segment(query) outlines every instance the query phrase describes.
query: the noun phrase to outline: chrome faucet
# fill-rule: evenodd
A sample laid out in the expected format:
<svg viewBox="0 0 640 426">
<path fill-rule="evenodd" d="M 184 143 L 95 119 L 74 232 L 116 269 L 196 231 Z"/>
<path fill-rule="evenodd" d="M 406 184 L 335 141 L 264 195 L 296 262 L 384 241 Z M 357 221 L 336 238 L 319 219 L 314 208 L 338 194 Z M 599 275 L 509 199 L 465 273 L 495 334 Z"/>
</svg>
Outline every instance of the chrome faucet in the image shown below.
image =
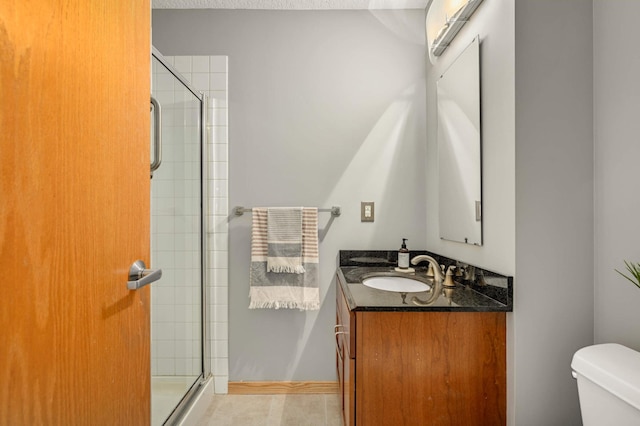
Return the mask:
<svg viewBox="0 0 640 426">
<path fill-rule="evenodd" d="M 416 265 L 423 261 L 428 261 L 433 268 L 434 276 L 434 280 L 436 283 L 440 283 L 443 281 L 444 277 L 441 270 L 440 266 L 436 260 L 432 257 L 427 255 L 419 255 L 411 258 L 411 264 Z"/>
</svg>

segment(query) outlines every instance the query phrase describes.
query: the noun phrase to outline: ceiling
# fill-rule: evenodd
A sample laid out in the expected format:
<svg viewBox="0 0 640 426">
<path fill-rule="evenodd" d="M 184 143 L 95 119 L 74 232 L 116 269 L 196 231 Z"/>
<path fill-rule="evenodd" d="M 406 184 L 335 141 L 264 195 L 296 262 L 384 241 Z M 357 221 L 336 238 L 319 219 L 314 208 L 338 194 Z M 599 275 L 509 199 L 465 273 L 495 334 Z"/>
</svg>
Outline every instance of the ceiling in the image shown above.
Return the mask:
<svg viewBox="0 0 640 426">
<path fill-rule="evenodd" d="M 420 9 L 424 10 L 430 0 L 152 0 L 152 7 L 155 9 L 246 9 L 269 10 L 364 10 L 397 9 Z"/>
</svg>

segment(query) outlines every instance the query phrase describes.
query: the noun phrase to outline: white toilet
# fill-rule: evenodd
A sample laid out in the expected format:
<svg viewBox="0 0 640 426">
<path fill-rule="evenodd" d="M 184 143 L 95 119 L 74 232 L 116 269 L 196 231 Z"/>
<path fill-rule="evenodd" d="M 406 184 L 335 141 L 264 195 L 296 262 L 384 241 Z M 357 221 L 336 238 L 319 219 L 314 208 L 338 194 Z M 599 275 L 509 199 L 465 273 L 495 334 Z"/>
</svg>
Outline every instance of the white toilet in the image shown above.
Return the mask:
<svg viewBox="0 0 640 426">
<path fill-rule="evenodd" d="M 614 425 L 618 426 L 629 425 L 640 426 L 640 353 L 619 344 L 599 344 L 580 349 L 574 355 L 571 365 L 573 376 L 577 381 L 583 425 L 588 426 Z"/>
</svg>

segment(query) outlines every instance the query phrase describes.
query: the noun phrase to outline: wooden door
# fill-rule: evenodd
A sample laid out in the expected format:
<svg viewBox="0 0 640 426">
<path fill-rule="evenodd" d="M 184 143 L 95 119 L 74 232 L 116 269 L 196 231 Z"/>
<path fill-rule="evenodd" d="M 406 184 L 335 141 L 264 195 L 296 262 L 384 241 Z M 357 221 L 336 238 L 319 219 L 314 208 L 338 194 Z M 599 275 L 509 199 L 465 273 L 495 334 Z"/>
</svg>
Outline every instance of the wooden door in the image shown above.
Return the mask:
<svg viewBox="0 0 640 426">
<path fill-rule="evenodd" d="M 150 423 L 150 358 L 149 287 L 136 291 L 126 289 L 128 267 L 138 258 L 149 264 L 150 10 L 149 1 L 114 0 L 104 1 L 68 0 L 3 0 L 0 4 L 0 256 L 0 425 L 145 425 Z"/>
</svg>

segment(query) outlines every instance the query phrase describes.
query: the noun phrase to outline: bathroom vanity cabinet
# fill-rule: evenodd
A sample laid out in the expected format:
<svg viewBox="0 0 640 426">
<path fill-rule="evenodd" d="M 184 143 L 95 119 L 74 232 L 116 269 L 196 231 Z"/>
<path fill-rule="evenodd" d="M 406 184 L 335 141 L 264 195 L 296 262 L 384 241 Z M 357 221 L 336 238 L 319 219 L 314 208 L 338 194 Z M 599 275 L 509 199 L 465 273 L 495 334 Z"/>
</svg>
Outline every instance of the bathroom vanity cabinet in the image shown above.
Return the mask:
<svg viewBox="0 0 640 426">
<path fill-rule="evenodd" d="M 336 289 L 336 325 L 337 365 L 345 425 L 493 425 L 506 425 L 506 312 L 479 312 L 408 307 L 376 308 L 359 307 L 355 304 L 342 275 L 338 273 Z"/>
</svg>

